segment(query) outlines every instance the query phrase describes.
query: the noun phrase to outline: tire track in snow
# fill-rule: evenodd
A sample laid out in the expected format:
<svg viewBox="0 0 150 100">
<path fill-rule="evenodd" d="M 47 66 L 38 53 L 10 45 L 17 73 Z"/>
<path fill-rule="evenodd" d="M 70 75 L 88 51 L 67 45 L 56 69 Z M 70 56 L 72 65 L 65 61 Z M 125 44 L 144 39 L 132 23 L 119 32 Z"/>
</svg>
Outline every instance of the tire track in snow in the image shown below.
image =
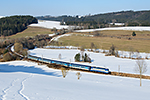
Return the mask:
<svg viewBox="0 0 150 100">
<path fill-rule="evenodd" d="M 6 88 L 2 90 L 3 94 L 2 96 L 1 94 L 1 100 L 6 100 L 7 91 L 11 89 L 9 88 L 11 88 L 15 85 L 13 84 L 19 79 L 16 79 L 12 81 L 10 85 Z"/>
<path fill-rule="evenodd" d="M 21 92 L 25 89 L 24 85 L 24 82 L 28 80 L 29 78 L 33 77 L 33 74 L 30 75 L 30 76 L 22 80 L 21 85 L 21 89 L 17 92 L 26 100 L 30 100 L 26 95 Z"/>
</svg>

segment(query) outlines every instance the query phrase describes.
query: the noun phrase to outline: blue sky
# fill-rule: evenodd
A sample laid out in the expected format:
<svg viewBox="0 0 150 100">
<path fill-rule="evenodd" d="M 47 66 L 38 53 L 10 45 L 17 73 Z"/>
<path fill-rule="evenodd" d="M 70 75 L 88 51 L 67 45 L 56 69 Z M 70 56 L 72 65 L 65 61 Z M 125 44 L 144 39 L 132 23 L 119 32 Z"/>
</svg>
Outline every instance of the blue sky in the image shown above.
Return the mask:
<svg viewBox="0 0 150 100">
<path fill-rule="evenodd" d="M 67 15 L 86 15 L 90 13 L 91 14 L 97 14 L 102 13 L 113 12 L 131 10 L 139 11 L 140 10 L 150 10 L 150 0 L 0 0 L 0 16 L 18 15 L 23 15 L 21 14 L 37 16 L 42 15 L 50 15 L 54 16 Z"/>
</svg>

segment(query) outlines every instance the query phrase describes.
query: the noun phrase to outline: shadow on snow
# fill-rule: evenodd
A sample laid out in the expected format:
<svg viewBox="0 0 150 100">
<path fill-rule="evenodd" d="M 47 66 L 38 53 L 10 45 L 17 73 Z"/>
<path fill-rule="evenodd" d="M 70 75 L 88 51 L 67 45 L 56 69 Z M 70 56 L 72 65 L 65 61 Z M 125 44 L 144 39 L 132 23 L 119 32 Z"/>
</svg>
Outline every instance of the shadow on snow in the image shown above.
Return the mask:
<svg viewBox="0 0 150 100">
<path fill-rule="evenodd" d="M 59 75 L 54 72 L 45 72 L 47 71 L 40 69 L 42 68 L 37 68 L 33 66 L 17 66 L 6 64 L 0 64 L 0 72 L 7 72 L 5 73 L 14 72 L 21 72 L 30 73 L 39 74 L 53 76 L 60 77 L 63 75 Z"/>
</svg>

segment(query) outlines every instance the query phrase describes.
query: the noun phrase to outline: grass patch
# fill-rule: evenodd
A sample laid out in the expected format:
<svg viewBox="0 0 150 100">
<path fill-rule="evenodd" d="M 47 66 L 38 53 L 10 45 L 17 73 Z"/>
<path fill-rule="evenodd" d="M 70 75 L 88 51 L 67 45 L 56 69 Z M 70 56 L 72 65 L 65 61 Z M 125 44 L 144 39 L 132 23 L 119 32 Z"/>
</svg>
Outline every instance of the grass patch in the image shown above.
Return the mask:
<svg viewBox="0 0 150 100">
<path fill-rule="evenodd" d="M 79 47 L 84 46 L 86 48 L 91 48 L 91 43 L 93 42 L 96 46 L 97 48 L 106 49 L 110 49 L 111 45 L 114 44 L 117 48 L 119 50 L 130 51 L 130 50 L 132 47 L 134 51 L 139 50 L 137 51 L 144 52 L 149 52 L 150 50 L 150 45 L 149 47 L 150 41 L 150 35 L 149 37 L 150 32 L 144 31 L 135 31 L 137 35 L 136 37 L 128 36 L 126 37 L 131 37 L 135 39 L 129 40 L 125 38 L 117 39 L 119 38 L 103 37 L 91 37 L 75 35 L 64 37 L 60 38 L 59 41 L 62 42 L 62 45 L 66 45 L 79 46 Z M 128 35 L 131 35 L 133 31 L 102 31 L 99 33 L 103 33 L 103 35 L 119 36 L 126 35 L 124 36 Z M 84 33 L 74 33 L 77 34 L 86 34 Z M 88 34 L 94 34 L 92 33 L 85 33 Z"/>
<path fill-rule="evenodd" d="M 11 39 L 19 38 L 24 37 L 28 37 L 26 36 L 30 37 L 35 36 L 39 34 L 50 34 L 54 33 L 50 30 L 52 29 L 48 29 L 39 27 L 34 27 L 28 26 L 28 28 L 22 32 L 20 32 L 14 35 L 8 37 Z"/>
</svg>

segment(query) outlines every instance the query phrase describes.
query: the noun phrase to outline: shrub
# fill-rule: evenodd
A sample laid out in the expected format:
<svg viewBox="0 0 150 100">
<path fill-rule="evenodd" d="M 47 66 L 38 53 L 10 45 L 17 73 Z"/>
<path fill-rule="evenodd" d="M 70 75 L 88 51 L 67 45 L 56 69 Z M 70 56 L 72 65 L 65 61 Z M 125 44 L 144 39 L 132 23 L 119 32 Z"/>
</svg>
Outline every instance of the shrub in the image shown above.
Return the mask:
<svg viewBox="0 0 150 100">
<path fill-rule="evenodd" d="M 79 53 L 77 54 L 76 54 L 74 58 L 76 62 L 77 61 L 80 61 L 80 53 Z"/>
<path fill-rule="evenodd" d="M 13 60 L 13 58 L 8 51 L 7 53 L 3 55 L 3 59 L 4 61 L 8 61 Z"/>
<path fill-rule="evenodd" d="M 4 51 L 7 49 L 0 49 L 0 54 L 4 54 Z"/>
<path fill-rule="evenodd" d="M 134 32 L 133 31 L 132 36 L 136 36 L 136 33 Z"/>
<path fill-rule="evenodd" d="M 34 49 L 35 47 L 32 42 L 28 42 L 27 44 L 27 48 L 30 49 Z"/>
<path fill-rule="evenodd" d="M 22 51 L 23 49 L 23 45 L 20 43 L 15 43 L 14 46 L 14 51 L 18 53 Z"/>
<path fill-rule="evenodd" d="M 23 49 L 22 54 L 24 57 L 28 55 L 28 51 L 27 53 L 28 49 Z"/>
<path fill-rule="evenodd" d="M 91 42 L 91 48 L 92 50 L 95 46 L 93 42 Z"/>
<path fill-rule="evenodd" d="M 20 58 L 15 54 L 12 55 L 12 57 L 14 60 L 17 60 L 17 58 Z M 19 60 L 19 59 L 18 59 Z"/>
<path fill-rule="evenodd" d="M 62 74 L 63 78 L 65 78 L 69 70 L 67 68 L 63 67 L 61 67 Z"/>
<path fill-rule="evenodd" d="M 112 47 L 111 45 L 109 52 L 111 55 L 115 55 L 115 48 L 116 48 L 112 43 Z"/>
<path fill-rule="evenodd" d="M 8 49 L 5 49 L 3 53 L 4 54 L 6 54 L 8 51 Z"/>
<path fill-rule="evenodd" d="M 78 78 L 78 81 L 82 75 L 81 76 L 80 72 L 77 72 L 76 74 Z"/>
</svg>

